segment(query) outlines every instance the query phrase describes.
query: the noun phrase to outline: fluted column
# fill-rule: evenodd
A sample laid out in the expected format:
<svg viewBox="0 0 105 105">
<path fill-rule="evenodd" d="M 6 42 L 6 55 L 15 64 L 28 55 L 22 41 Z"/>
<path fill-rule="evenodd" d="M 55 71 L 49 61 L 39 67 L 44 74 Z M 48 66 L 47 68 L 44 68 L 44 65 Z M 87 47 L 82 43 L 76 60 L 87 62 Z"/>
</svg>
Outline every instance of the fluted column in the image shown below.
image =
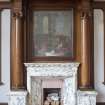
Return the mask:
<svg viewBox="0 0 105 105">
<path fill-rule="evenodd" d="M 22 25 L 22 21 L 23 17 L 22 11 L 17 11 L 13 10 L 12 13 L 12 29 L 11 44 L 11 88 L 13 89 L 17 89 L 15 90 L 19 89 L 23 89 L 24 87 L 23 71 L 23 34 L 22 30 L 23 32 L 22 27 L 23 29 Z"/>
<path fill-rule="evenodd" d="M 83 0 L 81 3 L 81 13 L 80 11 L 81 15 L 81 64 L 80 79 L 80 88 L 87 89 L 88 89 L 92 88 L 91 79 L 91 57 L 90 59 L 91 55 L 91 44 L 90 46 L 91 42 L 91 37 L 90 39 L 91 35 L 91 31 L 90 33 L 91 29 L 90 31 L 91 23 L 90 25 L 91 17 L 91 11 L 90 4 L 88 0 Z"/>
</svg>

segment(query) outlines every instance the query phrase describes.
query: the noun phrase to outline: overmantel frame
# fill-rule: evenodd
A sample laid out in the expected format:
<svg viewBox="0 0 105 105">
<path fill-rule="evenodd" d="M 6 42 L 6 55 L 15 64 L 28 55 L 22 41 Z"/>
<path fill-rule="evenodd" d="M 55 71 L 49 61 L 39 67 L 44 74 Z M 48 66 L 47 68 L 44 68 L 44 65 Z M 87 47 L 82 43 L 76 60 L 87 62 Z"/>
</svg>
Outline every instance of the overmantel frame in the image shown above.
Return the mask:
<svg viewBox="0 0 105 105">
<path fill-rule="evenodd" d="M 27 28 L 28 32 L 26 36 L 27 36 L 26 39 L 26 41 L 28 41 L 28 43 L 26 42 L 25 42 L 27 47 L 24 52 L 28 52 L 27 54 L 23 54 L 27 56 L 26 61 L 30 62 L 43 61 L 73 61 L 75 56 L 75 45 L 74 43 L 75 39 L 75 35 L 73 35 L 73 55 L 71 58 L 67 57 L 57 56 L 58 57 L 52 56 L 48 57 L 46 56 L 47 57 L 42 56 L 44 57 L 38 57 L 34 56 L 34 58 L 30 52 L 32 51 L 31 45 L 32 46 L 31 40 L 29 43 L 29 40 L 30 40 L 32 35 L 31 36 L 32 30 L 32 25 L 33 27 L 32 22 L 33 24 L 32 20 L 30 23 L 30 18 L 32 18 L 32 11 L 58 11 L 56 10 L 60 11 L 65 10 L 63 11 L 73 9 L 73 17 L 75 17 L 75 12 L 74 3 L 65 3 L 64 0 L 63 1 L 61 0 L 63 2 L 56 2 L 56 6 L 52 1 L 51 3 L 47 1 L 46 3 L 36 2 L 36 3 L 35 5 L 33 1 L 33 3 L 29 3 L 28 12 L 27 17 L 28 15 L 27 24 L 28 27 Z M 73 34 L 74 34 L 75 21 L 73 18 Z"/>
</svg>

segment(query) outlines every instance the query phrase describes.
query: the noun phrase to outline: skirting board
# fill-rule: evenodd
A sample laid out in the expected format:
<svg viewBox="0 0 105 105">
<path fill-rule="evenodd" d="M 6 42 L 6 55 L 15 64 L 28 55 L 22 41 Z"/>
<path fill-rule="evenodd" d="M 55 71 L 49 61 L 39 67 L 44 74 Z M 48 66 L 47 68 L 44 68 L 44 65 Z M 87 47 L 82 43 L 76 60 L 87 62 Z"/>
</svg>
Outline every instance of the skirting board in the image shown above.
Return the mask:
<svg viewBox="0 0 105 105">
<path fill-rule="evenodd" d="M 0 103 L 0 105 L 8 105 L 8 103 Z M 97 103 L 97 105 L 105 105 L 105 103 Z"/>
<path fill-rule="evenodd" d="M 0 103 L 0 105 L 8 105 L 8 103 Z M 105 105 L 105 103 L 97 103 L 97 105 Z"/>
<path fill-rule="evenodd" d="M 97 105 L 105 105 L 105 101 L 104 103 L 97 103 Z"/>
<path fill-rule="evenodd" d="M 0 105 L 8 105 L 8 103 L 0 103 Z M 105 105 L 105 103 L 97 103 L 97 105 Z"/>
<path fill-rule="evenodd" d="M 0 105 L 8 105 L 8 103 L 0 103 Z"/>
</svg>

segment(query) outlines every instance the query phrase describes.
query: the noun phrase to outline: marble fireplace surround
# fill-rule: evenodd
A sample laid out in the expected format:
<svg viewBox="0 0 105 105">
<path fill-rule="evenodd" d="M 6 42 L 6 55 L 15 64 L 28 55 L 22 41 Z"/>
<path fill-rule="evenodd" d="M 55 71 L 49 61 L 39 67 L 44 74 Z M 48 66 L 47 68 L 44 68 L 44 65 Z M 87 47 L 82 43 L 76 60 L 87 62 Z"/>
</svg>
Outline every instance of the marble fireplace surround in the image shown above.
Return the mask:
<svg viewBox="0 0 105 105">
<path fill-rule="evenodd" d="M 39 103 L 36 104 L 41 104 L 41 98 L 40 96 L 42 95 L 38 95 L 39 97 L 36 97 L 36 94 L 32 93 L 36 90 L 35 88 L 36 81 L 34 82 L 33 80 L 32 82 L 32 77 L 38 77 L 36 78 L 40 77 L 55 78 L 59 79 L 60 78 L 64 78 L 63 97 L 63 105 L 76 105 L 77 100 L 76 96 L 77 88 L 77 72 L 79 64 L 80 63 L 25 63 L 25 65 L 27 68 L 27 89 L 29 93 L 29 96 L 31 96 L 31 105 L 35 105 L 35 104 L 34 100 L 38 100 L 40 98 L 40 99 Z M 37 87 L 40 88 L 40 87 L 41 86 Z M 37 83 L 39 86 L 38 82 Z"/>
<path fill-rule="evenodd" d="M 85 91 L 77 90 L 77 72 L 79 65 L 79 63 L 74 62 L 72 63 L 25 63 L 25 65 L 27 72 L 27 91 L 23 90 L 17 91 L 11 91 L 9 95 L 10 97 L 9 101 L 9 105 L 42 105 L 41 100 L 40 93 L 35 93 L 35 89 L 41 88 L 40 87 L 39 83 L 38 85 L 37 82 L 38 78 L 40 77 L 55 78 L 60 79 L 58 78 L 63 78 L 63 95 L 62 99 L 63 101 L 63 105 L 96 105 L 96 98 L 97 92 L 93 90 L 91 91 L 89 90 Z M 33 78 L 34 76 L 34 80 Z M 37 94 L 37 98 L 36 96 Z"/>
<path fill-rule="evenodd" d="M 29 96 L 30 96 L 31 96 L 31 101 L 27 103 L 29 104 L 27 105 L 36 105 L 35 103 L 35 95 L 33 91 L 35 91 L 32 89 L 35 89 L 34 86 L 35 88 L 34 84 L 36 84 L 33 80 L 32 82 L 32 77 L 39 77 L 43 76 L 41 77 L 56 78 L 64 78 L 63 97 L 63 105 L 96 105 L 96 98 L 97 92 L 93 90 L 94 91 L 83 91 L 77 90 L 77 72 L 79 65 L 79 63 L 75 62 L 76 63 L 72 62 L 74 63 L 25 63 L 26 68 L 27 72 L 27 90 L 29 94 Z M 30 100 L 30 97 L 27 98 L 29 99 L 27 100 Z M 42 103 L 38 104 L 37 102 L 37 105 L 39 105 Z M 37 100 L 38 98 L 38 97 L 36 98 Z M 40 99 L 41 101 L 41 98 Z"/>
</svg>

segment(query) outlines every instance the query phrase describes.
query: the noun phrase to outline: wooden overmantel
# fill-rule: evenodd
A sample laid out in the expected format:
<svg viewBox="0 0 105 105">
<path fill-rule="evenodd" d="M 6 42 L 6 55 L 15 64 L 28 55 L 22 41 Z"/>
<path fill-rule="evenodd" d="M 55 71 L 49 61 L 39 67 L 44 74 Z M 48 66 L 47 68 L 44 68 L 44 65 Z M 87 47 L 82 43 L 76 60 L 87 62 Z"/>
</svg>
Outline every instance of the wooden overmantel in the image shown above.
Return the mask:
<svg viewBox="0 0 105 105">
<path fill-rule="evenodd" d="M 12 4 L 12 25 L 11 44 L 11 88 L 16 90 L 25 88 L 25 81 L 26 81 L 25 77 L 24 66 L 24 62 L 37 62 L 35 61 L 29 61 L 28 58 L 27 52 L 30 52 L 26 49 L 29 47 L 32 47 L 26 42 L 30 39 L 27 38 L 28 33 L 29 35 L 27 24 L 27 20 L 30 10 L 30 8 L 42 8 L 45 4 L 47 8 L 44 9 L 46 10 L 49 6 L 49 4 L 52 4 L 50 8 L 57 8 L 60 6 L 62 6 L 64 8 L 68 8 L 69 6 L 72 8 L 74 8 L 74 17 L 75 25 L 74 23 L 75 33 L 74 31 L 75 37 L 75 59 L 71 60 L 67 60 L 55 61 L 56 62 L 73 62 L 77 61 L 81 64 L 79 72 L 79 88 L 85 89 L 89 89 L 93 88 L 93 81 L 92 77 L 93 73 L 92 64 L 92 59 L 91 57 L 93 53 L 92 50 L 92 33 L 91 34 L 92 26 L 92 14 L 91 10 L 92 8 L 91 4 L 92 4 L 90 0 L 48 0 L 14 0 Z M 48 61 L 42 61 L 45 62 L 50 62 Z M 41 62 L 41 61 L 42 60 L 38 61 Z"/>
</svg>

